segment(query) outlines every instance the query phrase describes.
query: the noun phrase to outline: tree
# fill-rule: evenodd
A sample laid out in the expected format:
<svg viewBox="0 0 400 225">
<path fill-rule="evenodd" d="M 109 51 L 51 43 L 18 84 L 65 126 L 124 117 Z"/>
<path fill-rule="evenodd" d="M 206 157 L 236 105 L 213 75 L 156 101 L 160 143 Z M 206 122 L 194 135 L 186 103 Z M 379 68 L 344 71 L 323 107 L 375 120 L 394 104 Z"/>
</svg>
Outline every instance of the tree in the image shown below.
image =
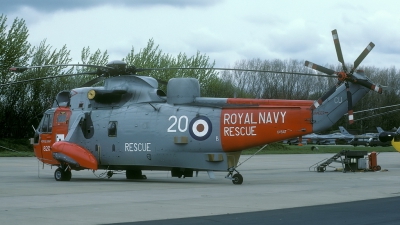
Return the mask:
<svg viewBox="0 0 400 225">
<path fill-rule="evenodd" d="M 14 65 L 27 65 L 27 64 L 32 52 L 30 48 L 31 45 L 27 42 L 28 30 L 24 20 L 16 18 L 13 22 L 9 30 L 6 24 L 7 18 L 3 13 L 0 17 L 0 83 L 2 84 L 14 81 L 17 79 L 15 75 L 9 72 L 9 68 Z M 0 136 L 5 136 L 10 135 L 10 131 L 14 129 L 15 126 L 11 126 L 11 122 L 15 115 L 15 104 L 19 99 L 19 98 L 24 92 L 23 88 L 12 86 L 3 86 L 0 90 L 0 125 L 3 129 L 0 129 Z"/>
<path fill-rule="evenodd" d="M 81 61 L 82 65 L 91 65 L 106 66 L 108 62 L 109 56 L 106 50 L 102 53 L 99 48 L 93 53 L 91 53 L 89 45 L 88 47 L 84 47 L 81 52 Z M 94 79 L 96 77 L 93 75 L 81 75 L 77 76 L 71 77 L 69 79 L 69 83 L 70 87 L 69 88 L 79 87 L 84 84 L 90 80 Z M 78 73 L 91 72 L 96 71 L 92 68 L 90 67 L 80 66 L 82 67 L 79 66 L 75 67 L 74 73 Z"/>
<path fill-rule="evenodd" d="M 28 31 L 24 20 L 16 18 L 9 30 L 6 24 L 7 19 L 5 15 L 0 15 L 0 79 L 2 84 L 33 79 L 38 80 L 13 85 L 3 86 L 0 90 L 0 127 L 0 137 L 25 137 L 33 134 L 32 125 L 36 127 L 44 111 L 51 106 L 58 92 L 78 87 L 87 81 L 94 78 L 92 76 L 63 77 L 62 75 L 80 72 L 88 71 L 92 68 L 77 68 L 62 66 L 30 69 L 22 73 L 13 73 L 8 70 L 13 66 L 30 66 L 45 65 L 68 64 L 71 62 L 70 53 L 65 44 L 61 49 L 54 49 L 43 40 L 39 45 L 33 47 L 27 42 Z M 89 47 L 82 49 L 82 55 L 81 59 L 83 64 L 106 65 L 108 58 L 107 52 L 102 53 L 99 49 L 91 55 Z M 61 76 L 54 79 L 44 79 L 53 76 Z"/>
<path fill-rule="evenodd" d="M 61 91 L 68 90 L 78 87 L 85 83 L 89 80 L 93 79 L 93 75 L 89 76 L 62 76 L 68 74 L 72 74 L 86 72 L 93 70 L 92 68 L 82 67 L 57 66 L 55 67 L 50 67 L 31 69 L 19 75 L 17 80 L 25 80 L 35 78 L 42 78 L 60 76 L 59 78 L 45 79 L 25 83 L 19 86 L 24 86 L 24 95 L 20 96 L 19 101 L 15 103 L 16 108 L 14 110 L 22 123 L 17 125 L 19 127 L 29 127 L 32 125 L 36 126 L 44 111 L 51 107 L 57 94 Z M 71 64 L 70 52 L 65 45 L 60 49 L 53 49 L 50 45 L 46 44 L 46 39 L 37 46 L 32 54 L 31 62 L 31 66 L 42 65 L 60 65 Z M 100 65 L 105 65 L 108 58 L 107 52 L 102 53 L 98 50 L 92 54 L 90 52 L 90 48 L 88 47 L 82 49 L 82 64 Z"/>
<path fill-rule="evenodd" d="M 178 56 L 174 57 L 161 51 L 158 46 L 155 46 L 153 39 L 150 39 L 146 47 L 140 50 L 136 54 L 134 47 L 124 60 L 128 66 L 135 66 L 138 68 L 214 68 L 215 62 L 209 63 L 210 60 L 208 56 L 200 54 L 198 51 L 195 55 L 190 57 L 181 52 Z M 148 75 L 157 79 L 166 81 L 172 78 L 181 77 L 188 77 L 197 78 L 199 81 L 201 89 L 201 95 L 213 97 L 213 94 L 217 94 L 212 87 L 216 82 L 219 82 L 218 74 L 215 70 L 209 69 L 172 69 L 170 70 L 155 70 L 146 72 Z M 161 89 L 166 90 L 166 87 L 161 85 Z"/>
</svg>

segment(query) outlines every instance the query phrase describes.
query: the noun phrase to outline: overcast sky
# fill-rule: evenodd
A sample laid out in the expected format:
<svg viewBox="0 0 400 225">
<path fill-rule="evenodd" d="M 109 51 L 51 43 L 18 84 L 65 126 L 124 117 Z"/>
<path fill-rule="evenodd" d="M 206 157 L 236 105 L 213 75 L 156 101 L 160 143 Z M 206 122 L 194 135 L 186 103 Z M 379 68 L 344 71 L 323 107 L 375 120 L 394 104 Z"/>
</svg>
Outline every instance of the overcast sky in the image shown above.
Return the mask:
<svg viewBox="0 0 400 225">
<path fill-rule="evenodd" d="M 289 59 L 308 60 L 322 65 L 338 63 L 331 32 L 337 28 L 345 62 L 352 63 L 369 43 L 374 42 L 376 46 L 361 65 L 374 66 L 382 68 L 394 66 L 400 69 L 400 1 L 352 0 L 299 1 L 287 0 L 272 1 L 268 0 L 134 0 L 45 0 L 41 1 L 23 0 L 0 0 L 0 12 L 7 16 L 9 25 L 17 17 L 25 20 L 30 33 L 29 40 L 35 46 L 45 39 L 54 48 L 60 49 L 65 44 L 71 51 L 72 63 L 80 62 L 80 54 L 83 47 L 89 46 L 93 52 L 97 49 L 108 52 L 111 60 L 124 58 L 134 46 L 136 51 L 147 46 L 148 39 L 153 39 L 163 52 L 176 56 L 180 51 L 190 56 L 199 51 L 216 61 L 216 67 L 233 66 L 237 60 L 258 58 L 263 59 Z"/>
</svg>

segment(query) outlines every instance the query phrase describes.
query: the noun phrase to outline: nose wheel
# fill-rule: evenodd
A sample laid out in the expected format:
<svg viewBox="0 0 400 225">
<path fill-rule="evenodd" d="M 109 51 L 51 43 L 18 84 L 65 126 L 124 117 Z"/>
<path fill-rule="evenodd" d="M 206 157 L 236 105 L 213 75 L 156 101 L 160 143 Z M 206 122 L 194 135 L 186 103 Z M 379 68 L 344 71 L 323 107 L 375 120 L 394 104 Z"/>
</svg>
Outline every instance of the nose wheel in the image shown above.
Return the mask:
<svg viewBox="0 0 400 225">
<path fill-rule="evenodd" d="M 72 176 L 72 174 L 69 168 L 67 166 L 64 170 L 62 167 L 60 167 L 56 169 L 54 173 L 54 177 L 56 181 L 70 181 Z"/>
</svg>

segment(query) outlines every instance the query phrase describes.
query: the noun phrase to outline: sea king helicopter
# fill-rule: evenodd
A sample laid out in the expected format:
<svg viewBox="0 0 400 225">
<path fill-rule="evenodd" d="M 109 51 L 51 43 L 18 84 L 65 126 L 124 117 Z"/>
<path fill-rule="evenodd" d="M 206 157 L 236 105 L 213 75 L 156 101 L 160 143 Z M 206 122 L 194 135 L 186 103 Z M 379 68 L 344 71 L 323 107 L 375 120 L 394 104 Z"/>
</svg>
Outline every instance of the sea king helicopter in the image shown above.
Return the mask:
<svg viewBox="0 0 400 225">
<path fill-rule="evenodd" d="M 80 87 L 58 93 L 52 107 L 45 112 L 32 140 L 36 157 L 45 164 L 58 167 L 53 174 L 56 181 L 70 181 L 72 170 L 105 170 L 110 178 L 114 171 L 126 171 L 126 179 L 147 179 L 141 172 L 147 170 L 171 171 L 171 177 L 192 177 L 200 171 L 206 171 L 212 179 L 215 171 L 227 171 L 226 178 L 237 184 L 242 184 L 244 178 L 237 170 L 242 150 L 326 130 L 348 112 L 350 124 L 353 120 L 353 106 L 371 90 L 381 93 L 382 89 L 371 82 L 362 71 L 356 69 L 375 45 L 371 42 L 355 61 L 352 69 L 348 71 L 344 62 L 337 33 L 334 29 L 332 33 L 338 59 L 344 69 L 340 72 L 306 61 L 304 65 L 327 75 L 288 72 L 293 74 L 335 77 L 338 81 L 327 93 L 317 100 L 244 99 L 240 98 L 213 98 L 200 96 L 200 86 L 198 80 L 193 78 L 173 78 L 168 81 L 166 94 L 158 88 L 158 81 L 154 78 L 136 74 L 148 70 L 127 66 L 125 62 L 117 60 L 103 66 L 72 64 L 71 66 L 86 66 L 96 69 L 93 73 L 98 76 Z M 28 69 L 63 65 L 44 65 L 42 66 L 18 67 L 9 68 L 14 72 L 22 72 Z M 92 87 L 98 81 L 104 81 L 104 86 Z M 258 71 L 263 72 L 286 73 L 271 71 Z"/>
</svg>

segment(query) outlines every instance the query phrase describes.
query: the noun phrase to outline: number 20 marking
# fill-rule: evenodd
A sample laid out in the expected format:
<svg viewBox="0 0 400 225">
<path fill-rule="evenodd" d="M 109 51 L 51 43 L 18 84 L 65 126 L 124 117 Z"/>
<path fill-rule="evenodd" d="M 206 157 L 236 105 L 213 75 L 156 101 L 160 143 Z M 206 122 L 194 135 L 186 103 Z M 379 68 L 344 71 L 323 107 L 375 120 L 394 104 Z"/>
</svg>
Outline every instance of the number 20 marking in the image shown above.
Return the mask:
<svg viewBox="0 0 400 225">
<path fill-rule="evenodd" d="M 177 126 L 178 130 L 181 132 L 185 132 L 187 130 L 188 126 L 188 117 L 186 116 L 180 116 L 179 119 L 175 116 L 170 116 L 169 119 L 169 121 L 173 121 L 171 125 L 167 130 L 167 132 L 177 132 L 175 127 Z"/>
</svg>

